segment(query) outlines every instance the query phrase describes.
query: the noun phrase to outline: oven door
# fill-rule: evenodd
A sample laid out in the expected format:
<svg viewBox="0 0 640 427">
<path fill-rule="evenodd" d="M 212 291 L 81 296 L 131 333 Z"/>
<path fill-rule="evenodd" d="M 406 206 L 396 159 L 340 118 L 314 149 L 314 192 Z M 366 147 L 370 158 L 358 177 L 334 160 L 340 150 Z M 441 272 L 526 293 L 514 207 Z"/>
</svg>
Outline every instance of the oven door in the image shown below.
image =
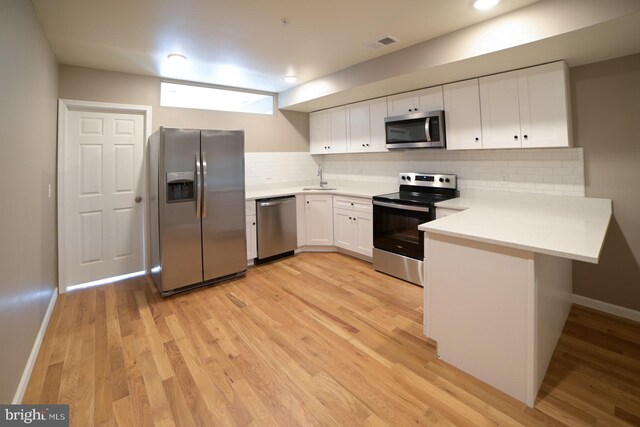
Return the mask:
<svg viewBox="0 0 640 427">
<path fill-rule="evenodd" d="M 373 223 L 374 235 L 373 242 L 374 248 L 420 260 L 424 260 L 424 240 L 423 232 L 417 229 L 419 225 L 432 220 L 432 211 L 429 207 L 411 206 L 373 200 Z"/>
</svg>

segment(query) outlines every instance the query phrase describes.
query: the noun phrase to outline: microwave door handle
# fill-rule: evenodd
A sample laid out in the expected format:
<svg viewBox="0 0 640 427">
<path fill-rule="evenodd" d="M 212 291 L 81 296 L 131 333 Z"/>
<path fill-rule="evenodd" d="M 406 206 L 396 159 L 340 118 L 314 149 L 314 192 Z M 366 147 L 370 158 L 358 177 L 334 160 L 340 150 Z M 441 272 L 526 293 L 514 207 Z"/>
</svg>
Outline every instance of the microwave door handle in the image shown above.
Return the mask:
<svg viewBox="0 0 640 427">
<path fill-rule="evenodd" d="M 427 117 L 425 121 L 425 128 L 426 140 L 427 142 L 431 142 L 430 131 L 430 117 Z"/>
<path fill-rule="evenodd" d="M 196 218 L 201 218 L 201 209 L 202 205 L 201 198 L 201 165 L 199 153 L 195 154 L 196 178 L 195 184 L 196 186 Z"/>
</svg>

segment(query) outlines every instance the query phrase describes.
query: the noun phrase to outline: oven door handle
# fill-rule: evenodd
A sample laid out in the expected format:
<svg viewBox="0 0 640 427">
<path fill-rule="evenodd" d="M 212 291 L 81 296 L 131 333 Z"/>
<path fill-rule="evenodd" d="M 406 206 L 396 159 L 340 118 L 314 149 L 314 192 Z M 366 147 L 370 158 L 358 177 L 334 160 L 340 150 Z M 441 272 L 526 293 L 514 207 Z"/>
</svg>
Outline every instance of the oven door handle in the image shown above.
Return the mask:
<svg viewBox="0 0 640 427">
<path fill-rule="evenodd" d="M 399 204 L 382 202 L 373 200 L 373 205 L 375 205 L 383 207 L 387 207 L 401 210 L 405 210 L 423 212 L 430 212 L 430 208 L 426 207 L 422 207 L 403 205 Z"/>
</svg>

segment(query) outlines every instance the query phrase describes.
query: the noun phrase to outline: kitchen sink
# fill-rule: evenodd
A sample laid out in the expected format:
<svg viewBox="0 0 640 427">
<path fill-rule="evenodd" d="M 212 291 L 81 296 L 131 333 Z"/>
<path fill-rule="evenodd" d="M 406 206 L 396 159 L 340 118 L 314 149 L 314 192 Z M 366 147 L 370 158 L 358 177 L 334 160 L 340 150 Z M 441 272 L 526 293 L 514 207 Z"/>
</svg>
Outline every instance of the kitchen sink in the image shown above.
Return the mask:
<svg viewBox="0 0 640 427">
<path fill-rule="evenodd" d="M 322 191 L 331 190 L 337 190 L 337 188 L 335 187 L 307 187 L 302 189 L 304 191 L 311 191 L 324 190 Z"/>
</svg>

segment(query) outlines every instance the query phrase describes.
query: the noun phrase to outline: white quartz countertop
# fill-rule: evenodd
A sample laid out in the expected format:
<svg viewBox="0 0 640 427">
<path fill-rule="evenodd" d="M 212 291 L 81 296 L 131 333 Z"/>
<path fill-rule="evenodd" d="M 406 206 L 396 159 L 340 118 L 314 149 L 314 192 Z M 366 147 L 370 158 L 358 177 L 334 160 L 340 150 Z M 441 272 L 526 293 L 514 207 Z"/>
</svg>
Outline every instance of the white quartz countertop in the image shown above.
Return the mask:
<svg viewBox="0 0 640 427">
<path fill-rule="evenodd" d="M 436 204 L 437 208 L 460 210 L 460 212 L 420 225 L 419 229 L 431 234 L 440 234 L 520 249 L 565 258 L 593 263 L 598 263 L 601 250 L 612 213 L 611 200 L 576 197 L 525 195 L 507 195 L 497 196 L 498 192 L 485 192 L 468 197 L 462 197 L 441 202 Z"/>
<path fill-rule="evenodd" d="M 328 185 L 335 190 L 303 190 L 306 186 L 301 185 L 264 189 L 246 191 L 245 196 L 246 200 L 250 200 L 284 196 L 302 194 L 319 194 L 336 195 L 353 197 L 370 198 L 376 195 L 398 190 L 389 189 L 385 187 L 366 185 L 361 186 L 350 184 L 345 185 Z"/>
</svg>

